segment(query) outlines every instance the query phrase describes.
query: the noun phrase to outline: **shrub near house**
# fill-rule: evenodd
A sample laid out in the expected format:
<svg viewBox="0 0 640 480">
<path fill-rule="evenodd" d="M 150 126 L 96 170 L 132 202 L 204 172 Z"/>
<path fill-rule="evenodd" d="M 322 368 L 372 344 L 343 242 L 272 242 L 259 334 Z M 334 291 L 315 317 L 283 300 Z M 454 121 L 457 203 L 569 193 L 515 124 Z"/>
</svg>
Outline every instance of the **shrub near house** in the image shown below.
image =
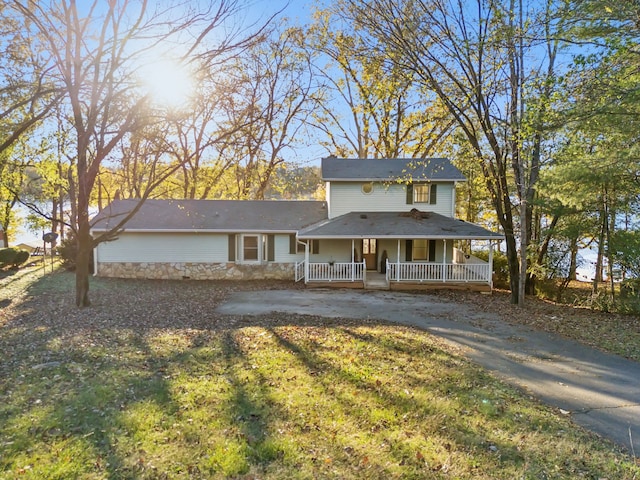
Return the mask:
<svg viewBox="0 0 640 480">
<path fill-rule="evenodd" d="M 29 259 L 30 255 L 28 251 L 12 248 L 4 248 L 0 250 L 0 268 L 14 268 L 19 266 L 25 263 Z"/>
</svg>

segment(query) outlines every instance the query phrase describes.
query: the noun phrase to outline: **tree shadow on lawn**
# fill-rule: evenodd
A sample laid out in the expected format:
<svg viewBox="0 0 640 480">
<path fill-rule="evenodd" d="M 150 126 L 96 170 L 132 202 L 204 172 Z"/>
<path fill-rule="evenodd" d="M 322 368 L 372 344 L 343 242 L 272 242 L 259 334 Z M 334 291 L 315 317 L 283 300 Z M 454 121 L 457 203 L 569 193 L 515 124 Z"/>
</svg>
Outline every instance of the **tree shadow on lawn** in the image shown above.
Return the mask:
<svg viewBox="0 0 640 480">
<path fill-rule="evenodd" d="M 457 462 L 460 476 L 506 472 L 537 474 L 546 469 L 544 455 L 556 447 L 551 442 L 545 451 L 528 450 L 522 443 L 533 424 L 533 438 L 551 440 L 568 424 L 521 398 L 507 386 L 494 387 L 491 378 L 439 347 L 426 332 L 381 322 L 288 315 L 246 317 L 214 315 L 213 310 L 233 286 L 212 282 L 101 281 L 94 291 L 94 308 L 75 309 L 71 293 L 60 296 L 60 285 L 35 284 L 32 289 L 35 294 L 15 308 L 15 316 L 0 328 L 0 348 L 7 359 L 0 366 L 0 469 L 7 477 L 104 476 L 111 478 L 227 478 L 253 474 L 273 478 L 327 476 L 387 478 L 395 476 L 431 477 L 446 473 Z M 564 467 L 569 477 L 583 455 L 574 444 L 561 457 L 576 457 Z M 384 330 L 385 335 L 373 334 L 372 328 Z M 585 435 L 584 448 L 591 447 Z"/>
<path fill-rule="evenodd" d="M 377 444 L 387 444 L 388 453 L 397 465 L 420 472 L 430 463 L 434 471 L 443 469 L 442 459 L 451 456 L 450 452 L 465 452 L 480 456 L 491 452 L 489 446 L 501 452 L 500 462 L 496 462 L 495 469 L 503 462 L 508 462 L 518 467 L 526 460 L 516 444 L 488 429 L 489 425 L 478 425 L 473 417 L 483 405 L 492 405 L 495 412 L 487 408 L 481 413 L 494 418 L 489 423 L 495 428 L 511 429 L 513 418 L 499 415 L 496 406 L 505 403 L 506 398 L 496 397 L 494 391 L 488 390 L 479 395 L 480 390 L 489 383 L 489 377 L 476 371 L 463 361 L 457 361 L 448 354 L 432 345 L 426 345 L 414 336 L 410 328 L 394 327 L 395 334 L 382 336 L 360 333 L 358 326 L 333 326 L 343 334 L 341 345 L 353 343 L 355 356 L 344 362 L 340 345 L 335 345 L 333 354 L 327 355 L 303 334 L 293 337 L 285 330 L 271 329 L 272 333 L 283 347 L 294 354 L 306 368 L 326 397 L 334 400 L 337 415 L 342 417 L 355 428 L 361 429 L 369 437 L 365 442 L 371 449 Z M 416 446 L 422 443 L 426 436 L 444 458 L 427 460 Z M 538 420 L 542 429 L 552 428 L 553 418 L 541 416 Z M 437 369 L 437 384 L 429 381 L 430 374 L 420 368 Z M 371 355 L 384 358 L 384 362 L 374 365 L 368 359 Z M 377 470 L 391 475 L 394 471 L 386 471 L 384 465 L 379 464 Z M 426 363 L 421 360 L 423 355 L 430 357 Z M 488 458 L 492 465 L 494 460 L 489 453 Z M 360 451 L 360 455 L 367 456 L 367 451 Z M 421 431 L 412 431 L 418 425 Z"/>
</svg>

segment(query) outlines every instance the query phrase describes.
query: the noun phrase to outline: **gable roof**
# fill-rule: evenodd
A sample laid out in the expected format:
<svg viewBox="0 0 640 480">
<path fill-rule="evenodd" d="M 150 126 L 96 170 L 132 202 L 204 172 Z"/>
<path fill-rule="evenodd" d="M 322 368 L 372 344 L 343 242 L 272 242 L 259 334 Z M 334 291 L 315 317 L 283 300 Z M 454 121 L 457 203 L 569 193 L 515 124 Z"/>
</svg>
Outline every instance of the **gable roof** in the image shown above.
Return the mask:
<svg viewBox="0 0 640 480">
<path fill-rule="evenodd" d="M 146 231 L 185 232 L 288 232 L 293 233 L 304 227 L 318 222 L 327 217 L 326 202 L 316 201 L 261 201 L 227 200 L 146 200 L 140 209 L 124 226 L 124 230 L 142 232 Z M 103 231 L 113 227 L 139 203 L 137 199 L 115 200 L 92 219 L 92 230 Z"/>
<path fill-rule="evenodd" d="M 323 181 L 395 181 L 399 180 L 410 181 L 466 181 L 464 175 L 446 158 L 406 159 L 346 159 L 331 157 L 323 158 L 321 164 Z"/>
<path fill-rule="evenodd" d="M 351 212 L 329 220 L 325 220 L 301 230 L 298 234 L 298 238 L 303 239 L 336 238 L 372 238 L 405 239 L 407 238 L 497 240 L 505 238 L 502 234 L 490 231 L 478 225 L 461 220 L 444 216 L 433 212 L 421 212 L 415 209 L 410 212 Z"/>
</svg>

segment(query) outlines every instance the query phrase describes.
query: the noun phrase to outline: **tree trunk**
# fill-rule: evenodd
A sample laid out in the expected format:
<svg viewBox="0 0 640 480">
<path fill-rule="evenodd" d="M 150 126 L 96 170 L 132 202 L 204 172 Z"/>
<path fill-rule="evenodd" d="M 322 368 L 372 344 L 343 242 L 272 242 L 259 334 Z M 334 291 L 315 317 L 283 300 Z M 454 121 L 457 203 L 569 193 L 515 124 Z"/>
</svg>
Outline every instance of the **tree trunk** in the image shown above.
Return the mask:
<svg viewBox="0 0 640 480">
<path fill-rule="evenodd" d="M 577 238 L 572 238 L 570 246 L 570 265 L 568 275 L 569 280 L 576 280 L 577 276 L 577 261 L 578 249 Z"/>
<path fill-rule="evenodd" d="M 78 139 L 78 143 L 77 172 L 78 172 L 77 195 L 77 234 L 76 238 L 77 246 L 76 269 L 76 305 L 79 307 L 86 307 L 90 306 L 89 295 L 89 263 L 90 255 L 93 245 L 92 239 L 90 233 L 89 208 L 91 192 L 95 183 L 95 176 L 90 174 L 87 161 L 87 146 L 86 137 Z"/>
<path fill-rule="evenodd" d="M 89 231 L 89 225 L 87 221 L 85 225 L 79 225 L 77 236 L 77 246 L 76 269 L 75 275 L 76 279 L 76 305 L 79 307 L 86 307 L 90 306 L 89 293 L 89 269 L 90 258 L 92 247 L 92 240 Z"/>
<path fill-rule="evenodd" d="M 507 234 L 506 237 L 506 253 L 508 261 L 509 273 L 509 278 L 511 294 L 510 302 L 513 304 L 518 304 L 519 280 L 519 268 L 518 253 L 515 238 L 512 233 L 511 235 Z"/>
<path fill-rule="evenodd" d="M 526 215 L 527 205 L 525 200 L 523 198 L 521 205 L 521 216 L 520 227 L 521 225 L 520 252 L 519 277 L 518 284 L 518 305 L 522 307 L 525 302 L 526 285 L 527 281 L 527 243 L 528 231 L 526 219 Z"/>
<path fill-rule="evenodd" d="M 598 243 L 598 247 L 597 258 L 595 268 L 594 280 L 593 285 L 593 293 L 596 293 L 598 290 L 598 285 L 603 279 L 602 271 L 603 269 L 604 247 L 605 235 L 605 231 L 608 224 L 605 212 L 603 208 L 600 212 L 601 218 L 601 226 L 599 234 Z"/>
<path fill-rule="evenodd" d="M 58 202 L 59 212 L 59 217 L 60 221 L 59 226 L 59 232 L 60 240 L 61 244 L 64 241 L 65 237 L 64 213 L 64 202 L 62 199 Z"/>
<path fill-rule="evenodd" d="M 613 258 L 611 246 L 611 238 L 614 232 L 616 217 L 614 208 L 610 208 L 608 205 L 606 206 L 608 219 L 605 234 L 607 247 L 605 251 L 608 265 L 607 266 L 607 274 L 608 274 L 611 291 L 610 296 L 612 305 L 615 303 L 615 285 L 613 275 Z M 609 198 L 608 191 L 606 198 Z"/>
</svg>

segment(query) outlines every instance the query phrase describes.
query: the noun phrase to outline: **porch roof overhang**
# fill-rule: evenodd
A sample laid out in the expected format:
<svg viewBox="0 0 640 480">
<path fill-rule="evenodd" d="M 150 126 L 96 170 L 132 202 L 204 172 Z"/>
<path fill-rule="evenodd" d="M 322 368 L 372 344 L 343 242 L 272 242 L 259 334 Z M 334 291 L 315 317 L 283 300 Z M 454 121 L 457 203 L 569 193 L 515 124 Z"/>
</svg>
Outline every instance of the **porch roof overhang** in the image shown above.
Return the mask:
<svg viewBox="0 0 640 480">
<path fill-rule="evenodd" d="M 299 231 L 298 236 L 299 240 L 322 239 L 357 239 L 362 238 L 393 239 L 416 239 L 420 238 L 431 239 L 488 240 L 500 241 L 505 238 L 502 234 L 490 231 L 480 226 L 461 220 L 445 216 L 432 212 L 422 212 L 414 210 L 410 212 L 353 212 L 328 220 L 324 220 Z"/>
</svg>

